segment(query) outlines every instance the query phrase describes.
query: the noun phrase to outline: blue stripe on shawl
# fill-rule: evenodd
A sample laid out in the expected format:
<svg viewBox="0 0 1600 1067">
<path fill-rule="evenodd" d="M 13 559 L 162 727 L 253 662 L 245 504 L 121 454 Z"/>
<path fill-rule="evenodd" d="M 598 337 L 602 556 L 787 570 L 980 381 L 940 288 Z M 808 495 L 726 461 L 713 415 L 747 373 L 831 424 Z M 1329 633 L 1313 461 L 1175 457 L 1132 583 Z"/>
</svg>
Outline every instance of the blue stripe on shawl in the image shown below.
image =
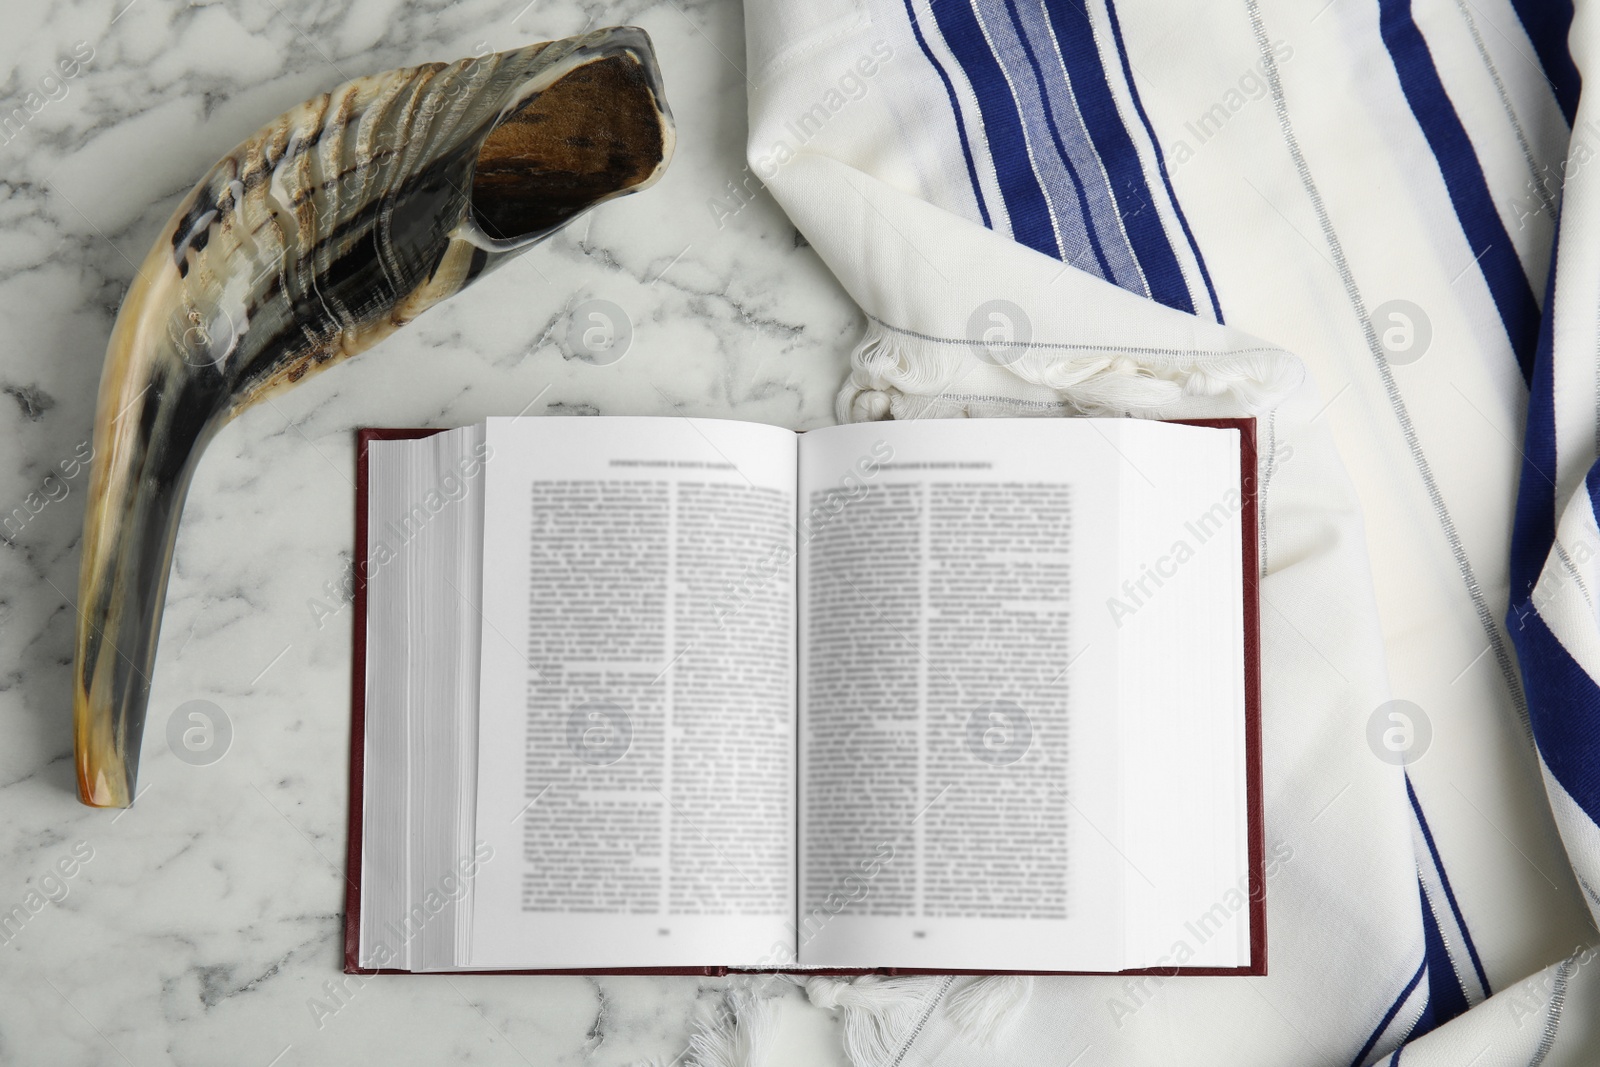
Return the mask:
<svg viewBox="0 0 1600 1067">
<path fill-rule="evenodd" d="M 1430 50 L 1414 20 L 1410 0 L 1379 0 L 1381 33 L 1409 105 L 1435 157 L 1463 232 L 1492 296 L 1525 380 L 1529 380 L 1539 335 L 1539 307 L 1514 246 L 1493 203 L 1477 155 L 1434 66 Z"/>
<path fill-rule="evenodd" d="M 1464 941 L 1485 996 L 1491 995 L 1492 990 L 1480 957 L 1454 892 L 1430 827 L 1408 775 L 1405 780 L 1408 798 L 1430 854 L 1433 864 L 1439 875 L 1441 885 L 1455 920 L 1462 933 Z"/>
<path fill-rule="evenodd" d="M 1557 457 L 1553 389 L 1553 317 L 1555 302 L 1558 237 L 1552 245 L 1545 301 L 1533 367 L 1522 454 L 1522 466 L 1512 533 L 1510 568 L 1512 616 L 1527 610 L 1526 604 L 1555 540 L 1555 486 Z M 1515 628 L 1512 618 L 1508 617 L 1508 626 Z"/>
<path fill-rule="evenodd" d="M 1114 0 L 1106 0 L 1106 9 L 1124 78 L 1134 106 L 1151 144 L 1166 193 L 1197 263 L 1211 303 L 1216 322 L 1223 323 L 1224 318 L 1212 279 L 1189 224 L 1176 195 L 1164 157 L 1153 126 L 1144 108 L 1134 79 Z"/>
<path fill-rule="evenodd" d="M 1194 314 L 1197 303 L 1152 196 L 1140 154 L 1117 107 L 1083 0 L 1038 0 L 1039 11 L 1028 8 L 1029 26 L 1014 0 L 978 7 L 986 0 L 928 0 L 933 23 L 972 91 L 1013 238 L 1025 246 L 1077 265 L 1091 252 L 1093 262 L 1081 264 L 1093 274 L 1179 310 Z M 1213 281 L 1174 190 L 1154 129 L 1139 97 L 1116 12 L 1107 0 L 1107 13 L 1128 91 L 1150 141 L 1166 195 L 1192 252 L 1217 322 L 1224 321 Z M 986 226 L 995 227 L 982 192 L 953 77 L 936 59 L 911 0 L 903 0 L 915 40 L 943 82 L 955 119 L 969 176 Z M 993 24 L 994 37 L 979 19 L 978 10 L 1004 11 L 1006 22 Z"/>
<path fill-rule="evenodd" d="M 1110 263 L 1085 191 L 1085 182 L 1062 139 L 1062 122 L 1058 119 L 1052 106 L 1043 68 L 1023 26 L 1014 0 L 1003 0 L 1007 15 L 1032 78 L 1043 120 L 1060 168 L 1065 170 L 1066 184 L 1072 191 L 1082 229 L 1095 260 L 1098 277 L 1122 284 L 1125 279 L 1118 279 Z M 1046 159 L 1043 163 L 1047 170 L 1057 170 L 1057 165 Z M 1081 248 L 1073 261 L 1081 258 Z M 1068 249 L 1062 248 L 1063 258 Z"/>
<path fill-rule="evenodd" d="M 1581 84 L 1580 75 L 1571 57 L 1567 40 L 1575 8 L 1569 0 L 1511 0 L 1511 4 L 1531 42 L 1560 109 L 1570 127 L 1574 120 Z"/>
<path fill-rule="evenodd" d="M 951 79 L 941 63 L 934 56 L 926 40 L 912 5 L 912 0 L 904 0 L 907 16 L 914 36 L 922 52 L 939 76 L 944 86 L 950 105 L 967 171 L 983 224 L 992 230 L 993 224 L 979 180 L 969 140 L 957 95 Z"/>
<path fill-rule="evenodd" d="M 1076 0 L 1045 0 L 1045 5 L 1059 45 L 1071 87 L 1090 140 L 1106 172 L 1122 223 L 1153 299 L 1169 307 L 1193 313 L 1195 304 L 1152 199 L 1140 157 L 1116 108 L 1086 9 Z"/>
<path fill-rule="evenodd" d="M 1465 988 L 1452 960 L 1442 934 L 1438 918 L 1419 879 L 1424 929 L 1425 947 L 1429 979 L 1428 1004 L 1423 1017 L 1408 1037 L 1424 1033 L 1455 1018 L 1468 1010 L 1469 1004 Z"/>
<path fill-rule="evenodd" d="M 1012 237 L 1020 243 L 1055 258 L 1062 258 L 1046 198 L 1026 149 L 1021 118 L 1005 76 L 972 9 L 962 0 L 929 4 L 942 35 L 960 65 L 978 101 L 1001 193 L 1011 218 Z"/>
<path fill-rule="evenodd" d="M 1600 824 L 1600 689 L 1549 629 L 1537 612 L 1527 611 L 1512 632 L 1522 667 L 1533 733 L 1546 767 L 1590 819 Z M 1586 487 L 1592 501 L 1600 497 L 1600 481 L 1592 469 Z"/>
<path fill-rule="evenodd" d="M 1399 1010 L 1417 987 L 1428 967 L 1427 959 L 1425 958 L 1373 1031 L 1352 1062 L 1351 1067 L 1363 1067 L 1372 1050 L 1392 1023 Z"/>
</svg>

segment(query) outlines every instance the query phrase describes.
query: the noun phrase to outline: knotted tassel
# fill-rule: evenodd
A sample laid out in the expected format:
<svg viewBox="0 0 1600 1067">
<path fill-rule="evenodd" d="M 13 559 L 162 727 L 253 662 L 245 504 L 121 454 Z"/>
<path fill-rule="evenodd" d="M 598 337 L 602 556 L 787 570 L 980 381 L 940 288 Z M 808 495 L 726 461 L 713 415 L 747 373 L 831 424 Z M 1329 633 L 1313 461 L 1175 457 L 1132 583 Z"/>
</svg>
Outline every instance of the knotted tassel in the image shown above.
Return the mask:
<svg viewBox="0 0 1600 1067">
<path fill-rule="evenodd" d="M 809 978 L 804 985 L 810 1001 L 818 1008 L 841 1011 L 844 1049 L 853 1067 L 881 1067 L 889 1063 L 923 1018 L 932 1000 L 953 981 L 947 977 L 910 977 L 890 979 L 869 975 L 853 981 L 820 977 Z"/>
<path fill-rule="evenodd" d="M 777 1028 L 777 998 L 760 999 L 747 989 L 729 988 L 725 994 L 722 1007 L 713 1018 L 700 1020 L 690 1040 L 684 1067 L 764 1067 L 769 1061 Z"/>
<path fill-rule="evenodd" d="M 994 1043 L 1017 1021 L 1032 995 L 1034 980 L 1029 976 L 996 975 L 976 978 L 953 992 L 947 1000 L 947 1015 L 954 1026 L 977 1044 L 986 1046 Z"/>
</svg>

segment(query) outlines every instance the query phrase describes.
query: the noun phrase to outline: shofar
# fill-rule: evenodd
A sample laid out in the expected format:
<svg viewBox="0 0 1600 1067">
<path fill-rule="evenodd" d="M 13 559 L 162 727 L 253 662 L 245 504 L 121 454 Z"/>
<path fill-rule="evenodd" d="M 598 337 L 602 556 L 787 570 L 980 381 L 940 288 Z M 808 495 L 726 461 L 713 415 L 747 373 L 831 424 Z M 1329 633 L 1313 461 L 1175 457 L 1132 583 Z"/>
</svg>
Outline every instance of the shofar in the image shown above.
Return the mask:
<svg viewBox="0 0 1600 1067">
<path fill-rule="evenodd" d="M 357 79 L 281 115 L 218 163 L 182 202 L 130 287 L 111 336 L 99 393 L 81 570 L 74 684 L 75 757 L 80 799 L 87 805 L 121 807 L 131 804 L 171 556 L 187 487 L 207 441 L 241 409 L 369 346 L 600 202 L 648 187 L 659 177 L 672 153 L 674 133 L 649 38 L 640 28 L 622 27 L 455 63 L 426 65 Z"/>
</svg>

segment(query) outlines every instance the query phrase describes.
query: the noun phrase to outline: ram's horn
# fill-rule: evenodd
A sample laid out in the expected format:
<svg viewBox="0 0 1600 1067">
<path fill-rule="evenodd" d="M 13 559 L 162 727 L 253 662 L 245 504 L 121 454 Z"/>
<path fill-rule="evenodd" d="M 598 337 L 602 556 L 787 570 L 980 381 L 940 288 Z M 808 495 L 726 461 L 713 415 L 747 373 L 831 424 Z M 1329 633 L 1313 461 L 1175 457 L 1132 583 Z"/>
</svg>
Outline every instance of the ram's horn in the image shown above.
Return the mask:
<svg viewBox="0 0 1600 1067">
<path fill-rule="evenodd" d="M 80 581 L 74 686 L 75 758 L 80 798 L 90 805 L 120 807 L 131 803 L 168 572 L 184 497 L 202 449 L 221 426 L 248 405 L 365 348 L 596 204 L 646 187 L 660 175 L 672 153 L 674 135 L 649 38 L 638 28 L 624 27 L 449 64 L 435 64 L 358 79 L 285 113 L 220 161 L 184 200 L 131 284 L 110 340 L 98 401 Z"/>
</svg>

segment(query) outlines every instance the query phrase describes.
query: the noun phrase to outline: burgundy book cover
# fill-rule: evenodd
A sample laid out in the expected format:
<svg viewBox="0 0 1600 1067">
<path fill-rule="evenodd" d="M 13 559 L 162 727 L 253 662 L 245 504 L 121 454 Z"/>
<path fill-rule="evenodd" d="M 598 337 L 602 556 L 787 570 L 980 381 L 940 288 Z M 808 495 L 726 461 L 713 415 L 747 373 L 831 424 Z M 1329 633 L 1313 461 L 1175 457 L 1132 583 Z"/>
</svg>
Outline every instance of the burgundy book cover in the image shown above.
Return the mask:
<svg viewBox="0 0 1600 1067">
<path fill-rule="evenodd" d="M 1130 969 L 1113 973 L 1121 975 L 1188 976 L 1261 976 L 1267 973 L 1265 838 L 1263 810 L 1259 585 L 1259 535 L 1256 422 L 1254 418 L 1170 420 L 1181 424 L 1238 430 L 1240 437 L 1242 508 L 1244 655 L 1246 702 L 1245 730 L 1251 963 L 1240 967 L 1162 967 Z M 414 972 L 389 968 L 367 968 L 359 965 L 364 780 L 367 529 L 368 495 L 368 444 L 375 440 L 415 439 L 443 432 L 439 429 L 395 429 L 365 428 L 358 431 L 355 544 L 361 555 L 355 569 L 350 790 L 348 827 L 344 972 L 349 974 L 476 973 L 515 974 L 675 975 L 718 976 L 747 969 L 716 966 L 681 968 L 604 968 L 461 972 Z M 887 975 L 938 974 L 976 975 L 999 974 L 1102 974 L 1107 972 L 1060 971 L 1030 972 L 959 969 L 878 968 L 871 970 L 807 970 L 798 973 L 844 976 L 871 973 Z"/>
</svg>

